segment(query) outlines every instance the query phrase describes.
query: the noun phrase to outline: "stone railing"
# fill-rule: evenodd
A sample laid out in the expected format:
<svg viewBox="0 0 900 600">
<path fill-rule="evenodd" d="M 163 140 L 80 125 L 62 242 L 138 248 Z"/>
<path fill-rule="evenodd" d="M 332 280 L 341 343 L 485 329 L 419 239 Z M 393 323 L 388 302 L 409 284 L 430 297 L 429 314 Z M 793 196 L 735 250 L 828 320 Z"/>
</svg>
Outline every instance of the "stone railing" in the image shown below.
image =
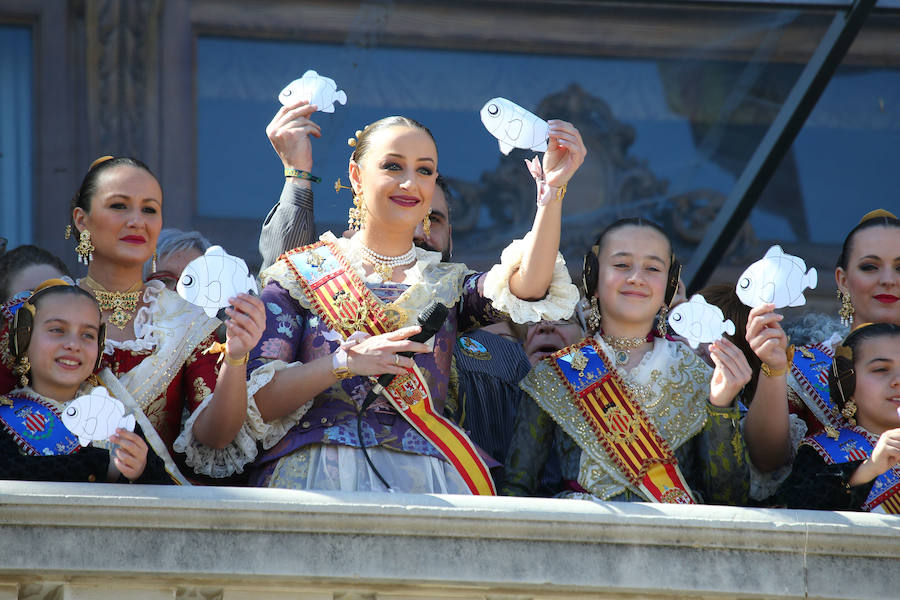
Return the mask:
<svg viewBox="0 0 900 600">
<path fill-rule="evenodd" d="M 0 600 L 202 599 L 243 600 L 410 600 L 414 599 L 499 600 L 650 598 L 900 598 L 900 517 L 866 514 L 592 502 L 571 500 L 299 492 L 269 489 L 197 488 L 5 482 L 0 482 Z"/>
</svg>

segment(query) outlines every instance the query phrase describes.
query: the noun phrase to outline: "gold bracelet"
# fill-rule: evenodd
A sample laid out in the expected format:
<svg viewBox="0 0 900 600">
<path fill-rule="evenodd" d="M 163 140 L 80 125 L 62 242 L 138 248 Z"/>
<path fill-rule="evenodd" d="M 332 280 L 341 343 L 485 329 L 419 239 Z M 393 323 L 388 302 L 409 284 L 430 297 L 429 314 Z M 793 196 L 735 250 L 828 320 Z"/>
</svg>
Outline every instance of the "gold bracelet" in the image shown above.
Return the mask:
<svg viewBox="0 0 900 600">
<path fill-rule="evenodd" d="M 768 377 L 779 377 L 785 375 L 792 365 L 795 347 L 793 345 L 789 345 L 786 349 L 786 357 L 787 359 L 786 364 L 782 369 L 774 370 L 767 364 L 764 361 L 761 366 L 761 370 L 764 375 Z"/>
<path fill-rule="evenodd" d="M 768 377 L 779 377 L 785 375 L 789 367 L 787 366 L 777 370 L 772 369 L 768 364 L 762 362 L 761 370 L 764 375 Z"/>
<path fill-rule="evenodd" d="M 556 201 L 562 201 L 566 193 L 567 189 L 567 183 L 559 187 L 556 196 Z"/>
<path fill-rule="evenodd" d="M 242 366 L 247 364 L 249 359 L 249 352 L 239 359 L 233 359 L 225 352 L 223 352 L 223 358 L 225 362 L 229 365 L 234 366 Z"/>
</svg>

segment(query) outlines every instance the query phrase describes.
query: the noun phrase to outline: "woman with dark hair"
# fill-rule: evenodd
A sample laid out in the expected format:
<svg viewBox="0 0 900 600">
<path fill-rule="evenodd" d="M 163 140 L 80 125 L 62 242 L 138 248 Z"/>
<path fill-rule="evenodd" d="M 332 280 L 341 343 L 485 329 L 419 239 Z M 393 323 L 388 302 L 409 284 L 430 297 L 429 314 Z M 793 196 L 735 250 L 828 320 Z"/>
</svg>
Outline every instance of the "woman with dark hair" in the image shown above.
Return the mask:
<svg viewBox="0 0 900 600">
<path fill-rule="evenodd" d="M 900 325 L 890 323 L 860 324 L 835 350 L 835 355 L 829 367 L 828 381 L 831 397 L 844 418 L 844 425 L 834 430 L 805 438 L 801 445 L 790 476 L 779 491 L 777 501 L 787 507 L 829 510 L 857 510 L 900 514 L 900 375 Z"/>
<path fill-rule="evenodd" d="M 739 348 L 724 338 L 710 345 L 709 352 L 715 368 L 711 369 L 684 344 L 666 339 L 666 317 L 678 286 L 680 269 L 667 235 L 657 224 L 641 219 L 621 219 L 604 230 L 585 257 L 583 276 L 584 295 L 589 298 L 588 337 L 541 359 L 520 385 L 530 397 L 519 409 L 507 466 L 504 494 L 534 495 L 551 447 L 558 451 L 565 490 L 557 496 L 600 500 L 730 504 L 741 505 L 746 501 L 748 486 L 748 459 L 738 423 L 737 395 L 750 378 L 751 370 Z"/>
<path fill-rule="evenodd" d="M 368 126 L 353 139 L 348 171 L 354 199 L 349 221 L 360 230 L 349 239 L 324 234 L 317 243 L 289 251 L 262 274 L 268 327 L 252 357 L 253 380 L 270 380 L 255 395 L 263 419 L 292 418 L 297 425 L 262 438 L 264 452 L 255 465 L 251 482 L 263 486 L 309 489 L 375 490 L 395 489 L 408 492 L 495 493 L 486 465 L 468 438 L 442 415 L 449 377 L 451 353 L 458 329 L 475 327 L 508 317 L 519 322 L 569 317 L 578 298 L 558 252 L 562 200 L 567 182 L 583 161 L 586 152 L 577 129 L 567 123 L 550 120 L 550 141 L 541 166 L 536 159 L 528 166 L 538 182 L 538 207 L 533 228 L 524 240 L 513 242 L 491 273 L 474 273 L 461 264 L 442 262 L 442 255 L 413 246 L 417 226 L 429 227 L 429 212 L 438 172 L 437 148 L 430 132 L 422 124 L 404 117 L 387 117 Z M 418 332 L 417 317 L 436 302 L 451 310 L 435 336 L 433 346 L 407 339 Z M 367 411 L 364 403 L 373 386 L 370 376 L 398 375 L 382 395 L 371 394 Z"/>
<path fill-rule="evenodd" d="M 823 432 L 833 433 L 847 422 L 827 387 L 827 377 L 834 353 L 833 348 L 841 343 L 842 332 L 832 331 L 830 337 L 797 347 L 787 355 L 785 363 L 772 363 L 766 375 L 767 379 L 784 379 L 786 395 L 770 393 L 764 410 L 757 410 L 754 419 L 748 418 L 745 424 L 746 435 L 753 445 L 766 454 L 765 461 L 771 474 L 754 477 L 754 487 L 759 488 L 755 498 L 760 499 L 774 492 L 790 471 L 781 465 L 789 465 L 804 434 L 813 436 Z M 840 303 L 839 314 L 846 327 L 852 323 L 883 322 L 900 325 L 900 221 L 891 213 L 879 209 L 866 214 L 845 237 L 835 271 Z M 781 316 L 769 310 L 754 309 L 748 329 L 762 330 L 775 326 Z"/>
<path fill-rule="evenodd" d="M 243 294 L 231 299 L 223 363 L 217 367 L 215 355 L 204 352 L 216 341 L 212 333 L 221 323 L 166 289 L 161 282 L 143 282 L 142 267 L 154 254 L 162 223 L 163 196 L 158 182 L 147 166 L 132 158 L 101 157 L 91 165 L 71 203 L 71 221 L 66 236 L 74 235 L 79 262 L 87 265 L 87 274 L 77 284 L 96 298 L 108 329 L 106 340 L 100 378 L 113 396 L 124 402 L 136 415 L 152 447 L 167 460 L 170 471 L 175 472 L 169 453 L 176 444 L 196 473 L 221 477 L 235 472 L 221 466 L 227 462 L 227 452 L 217 452 L 243 431 L 248 397 L 246 382 L 246 356 L 259 338 L 264 324 L 264 311 L 259 299 Z M 184 411 L 191 413 L 191 424 L 181 428 Z"/>
</svg>

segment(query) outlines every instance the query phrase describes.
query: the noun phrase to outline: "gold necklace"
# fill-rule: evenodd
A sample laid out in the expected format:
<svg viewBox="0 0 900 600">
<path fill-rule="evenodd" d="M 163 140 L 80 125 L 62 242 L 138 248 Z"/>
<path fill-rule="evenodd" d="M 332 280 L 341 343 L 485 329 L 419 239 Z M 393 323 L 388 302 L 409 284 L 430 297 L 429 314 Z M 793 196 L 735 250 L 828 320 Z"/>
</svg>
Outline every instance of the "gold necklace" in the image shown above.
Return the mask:
<svg viewBox="0 0 900 600">
<path fill-rule="evenodd" d="M 647 342 L 647 337 L 620 337 L 608 335 L 603 335 L 602 338 L 615 352 L 615 358 L 617 365 L 623 365 L 627 363 L 630 357 L 630 352 Z"/>
<path fill-rule="evenodd" d="M 104 286 L 88 275 L 82 281 L 91 289 L 102 311 L 113 310 L 107 322 L 122 330 L 131 321 L 140 298 L 143 282 L 138 282 L 123 292 L 107 290 Z"/>
</svg>

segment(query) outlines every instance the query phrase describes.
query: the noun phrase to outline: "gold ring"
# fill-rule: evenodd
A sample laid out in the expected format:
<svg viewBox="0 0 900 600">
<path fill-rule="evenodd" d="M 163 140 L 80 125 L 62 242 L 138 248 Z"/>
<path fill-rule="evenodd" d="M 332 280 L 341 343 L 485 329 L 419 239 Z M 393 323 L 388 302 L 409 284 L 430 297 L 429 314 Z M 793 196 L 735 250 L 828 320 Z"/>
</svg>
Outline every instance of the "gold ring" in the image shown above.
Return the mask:
<svg viewBox="0 0 900 600">
<path fill-rule="evenodd" d="M 395 366 L 399 366 L 398 367 L 400 366 L 399 358 L 400 360 L 399 354 L 395 354 L 394 360 Z"/>
</svg>

